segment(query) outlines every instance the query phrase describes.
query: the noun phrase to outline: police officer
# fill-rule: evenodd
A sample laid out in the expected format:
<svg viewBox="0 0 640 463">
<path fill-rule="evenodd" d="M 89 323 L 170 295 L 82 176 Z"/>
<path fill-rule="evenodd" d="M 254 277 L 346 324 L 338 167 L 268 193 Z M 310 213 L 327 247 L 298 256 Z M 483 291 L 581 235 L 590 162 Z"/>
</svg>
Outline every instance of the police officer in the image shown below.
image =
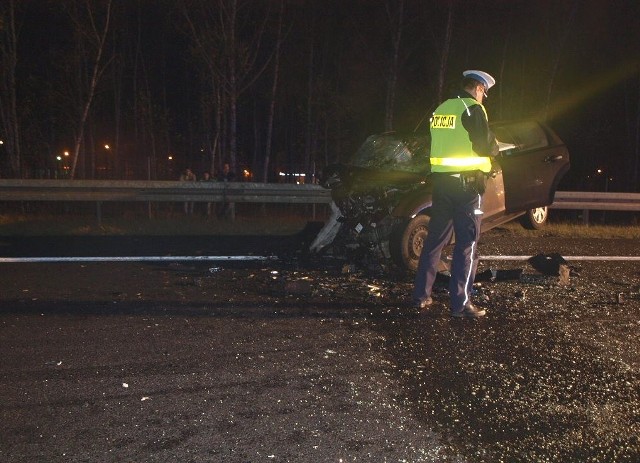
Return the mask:
<svg viewBox="0 0 640 463">
<path fill-rule="evenodd" d="M 436 276 L 442 250 L 455 232 L 455 241 L 449 289 L 450 293 L 450 315 L 459 318 L 477 318 L 485 315 L 485 310 L 472 304 L 470 295 L 475 275 L 477 246 L 480 232 L 482 198 L 487 174 L 491 172 L 491 158 L 499 153 L 495 137 L 489 128 L 486 111 L 482 103 L 487 91 L 495 84 L 495 79 L 485 71 L 469 70 L 463 73 L 462 90 L 445 101 L 435 110 L 430 121 L 431 143 L 430 159 L 433 183 L 433 193 L 429 231 L 424 243 L 417 270 L 412 298 L 414 307 L 424 311 L 432 303 L 431 292 Z"/>
</svg>

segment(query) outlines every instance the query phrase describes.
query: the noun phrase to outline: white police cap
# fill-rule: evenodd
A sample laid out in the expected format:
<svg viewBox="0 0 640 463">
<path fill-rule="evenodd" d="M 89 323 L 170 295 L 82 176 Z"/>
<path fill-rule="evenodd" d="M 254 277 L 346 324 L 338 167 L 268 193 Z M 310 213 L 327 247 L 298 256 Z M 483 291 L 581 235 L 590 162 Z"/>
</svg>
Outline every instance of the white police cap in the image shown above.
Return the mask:
<svg viewBox="0 0 640 463">
<path fill-rule="evenodd" d="M 463 72 L 463 76 L 476 80 L 481 83 L 485 86 L 485 91 L 488 91 L 496 82 L 494 78 L 489 74 L 483 71 L 475 70 L 467 70 Z"/>
</svg>

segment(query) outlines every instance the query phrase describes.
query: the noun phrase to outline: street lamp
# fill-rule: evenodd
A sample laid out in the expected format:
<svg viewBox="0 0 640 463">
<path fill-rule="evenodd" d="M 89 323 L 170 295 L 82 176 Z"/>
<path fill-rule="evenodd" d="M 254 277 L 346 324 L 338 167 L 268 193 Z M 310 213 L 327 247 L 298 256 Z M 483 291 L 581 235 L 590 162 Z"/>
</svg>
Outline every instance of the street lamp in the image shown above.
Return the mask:
<svg viewBox="0 0 640 463">
<path fill-rule="evenodd" d="M 67 163 L 67 161 L 63 161 L 63 173 L 65 177 L 68 176 L 69 172 L 69 167 Z M 69 157 L 70 155 L 69 151 L 64 151 L 64 153 L 63 154 L 65 159 Z"/>
<path fill-rule="evenodd" d="M 112 178 L 112 169 L 110 151 L 110 146 L 107 142 L 103 146 L 105 151 L 102 156 L 102 162 L 97 162 L 96 167 L 100 178 Z"/>
<path fill-rule="evenodd" d="M 603 169 L 598 168 L 595 173 L 599 175 L 604 175 L 604 192 L 608 192 L 609 181 L 613 181 L 613 177 L 610 177 L 608 173 Z"/>
<path fill-rule="evenodd" d="M 56 178 L 58 178 L 58 176 L 64 177 L 66 168 L 65 169 L 65 164 L 63 156 L 63 155 L 58 154 L 55 158 L 57 162 L 56 169 Z"/>
</svg>

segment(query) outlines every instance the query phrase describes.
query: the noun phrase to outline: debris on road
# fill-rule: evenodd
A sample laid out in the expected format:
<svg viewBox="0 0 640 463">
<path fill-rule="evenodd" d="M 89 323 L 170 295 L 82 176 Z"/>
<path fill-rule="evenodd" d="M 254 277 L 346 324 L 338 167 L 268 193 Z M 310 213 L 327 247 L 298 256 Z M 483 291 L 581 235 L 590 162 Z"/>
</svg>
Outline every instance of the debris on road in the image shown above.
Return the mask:
<svg viewBox="0 0 640 463">
<path fill-rule="evenodd" d="M 567 261 L 558 253 L 544 254 L 540 253 L 533 256 L 528 259 L 529 264 L 536 270 L 541 273 L 550 276 L 560 276 L 560 271 L 562 265 L 568 268 L 572 276 L 578 276 L 579 274 L 577 268 L 569 265 Z"/>
<path fill-rule="evenodd" d="M 568 265 L 562 264 L 559 267 L 559 278 L 558 283 L 559 285 L 564 286 L 569 285 L 570 281 L 570 269 Z"/>
</svg>

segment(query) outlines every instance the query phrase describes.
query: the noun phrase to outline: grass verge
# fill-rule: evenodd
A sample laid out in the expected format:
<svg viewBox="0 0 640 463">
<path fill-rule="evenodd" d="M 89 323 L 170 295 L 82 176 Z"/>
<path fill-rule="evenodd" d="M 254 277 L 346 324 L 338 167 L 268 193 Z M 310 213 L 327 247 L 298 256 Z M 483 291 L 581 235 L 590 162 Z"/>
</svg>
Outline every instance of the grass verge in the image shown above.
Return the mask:
<svg viewBox="0 0 640 463">
<path fill-rule="evenodd" d="M 571 238 L 622 239 L 640 239 L 640 225 L 585 225 L 581 223 L 561 222 L 549 222 L 543 229 L 537 230 L 528 230 L 521 226 L 517 221 L 512 221 L 495 229 L 512 236 L 537 238 L 548 236 Z"/>
</svg>

